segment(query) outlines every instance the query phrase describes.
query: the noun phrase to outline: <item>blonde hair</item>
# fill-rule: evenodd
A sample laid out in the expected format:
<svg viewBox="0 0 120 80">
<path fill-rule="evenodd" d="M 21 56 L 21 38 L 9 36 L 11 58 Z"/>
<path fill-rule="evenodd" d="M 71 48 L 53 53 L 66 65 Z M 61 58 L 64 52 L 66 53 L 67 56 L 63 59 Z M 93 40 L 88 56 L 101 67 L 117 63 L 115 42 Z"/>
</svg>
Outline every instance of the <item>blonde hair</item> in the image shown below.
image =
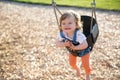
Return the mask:
<svg viewBox="0 0 120 80">
<path fill-rule="evenodd" d="M 60 30 L 61 31 L 62 31 L 61 24 L 62 21 L 69 17 L 74 17 L 75 21 L 77 26 L 76 29 L 80 29 L 82 27 L 81 16 L 80 18 L 79 13 L 78 15 L 75 11 L 71 10 L 70 11 L 63 13 L 61 17 L 60 18 L 60 28 L 59 26 Z"/>
</svg>

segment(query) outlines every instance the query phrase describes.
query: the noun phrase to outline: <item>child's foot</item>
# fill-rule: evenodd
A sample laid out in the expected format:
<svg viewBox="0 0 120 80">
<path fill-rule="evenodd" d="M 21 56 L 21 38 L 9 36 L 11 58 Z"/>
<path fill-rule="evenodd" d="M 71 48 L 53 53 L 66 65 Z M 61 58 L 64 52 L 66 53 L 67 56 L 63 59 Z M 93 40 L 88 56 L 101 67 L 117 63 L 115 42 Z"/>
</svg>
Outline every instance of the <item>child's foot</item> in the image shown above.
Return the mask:
<svg viewBox="0 0 120 80">
<path fill-rule="evenodd" d="M 80 69 L 78 67 L 77 72 L 77 77 L 78 77 L 82 76 L 80 74 Z"/>
<path fill-rule="evenodd" d="M 90 80 L 90 76 L 88 74 L 86 77 L 86 80 Z"/>
</svg>

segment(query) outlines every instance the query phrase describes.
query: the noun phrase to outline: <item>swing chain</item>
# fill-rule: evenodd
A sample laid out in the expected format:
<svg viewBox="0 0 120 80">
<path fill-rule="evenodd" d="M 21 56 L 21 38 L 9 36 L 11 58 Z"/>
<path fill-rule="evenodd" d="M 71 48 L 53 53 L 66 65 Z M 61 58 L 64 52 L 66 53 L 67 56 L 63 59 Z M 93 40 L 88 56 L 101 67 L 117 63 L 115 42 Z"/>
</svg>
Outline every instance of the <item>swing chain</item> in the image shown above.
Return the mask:
<svg viewBox="0 0 120 80">
<path fill-rule="evenodd" d="M 52 5 L 60 14 L 61 15 L 62 15 L 61 11 L 57 8 L 56 3 L 54 0 L 52 0 Z"/>
<path fill-rule="evenodd" d="M 52 1 L 52 6 L 55 7 L 56 6 L 56 2 L 53 0 Z"/>
<path fill-rule="evenodd" d="M 62 16 L 62 14 L 58 8 L 57 9 L 56 2 L 53 0 L 52 1 L 52 6 L 53 6 L 56 19 L 58 27 L 60 26 L 60 24 L 58 20 L 57 12 L 55 11 L 58 11 Z"/>
<path fill-rule="evenodd" d="M 93 21 L 93 15 L 95 17 L 96 23 L 97 24 L 96 11 L 96 5 L 95 0 L 93 0 L 92 4 L 91 2 L 92 10 L 92 16 L 91 21 L 90 32 L 92 31 Z"/>
<path fill-rule="evenodd" d="M 95 0 L 92 2 L 91 3 L 92 7 L 96 7 L 96 5 Z"/>
<path fill-rule="evenodd" d="M 96 11 L 95 13 L 96 9 L 96 4 L 95 0 L 93 0 L 92 4 L 91 2 L 92 10 L 92 18 L 94 13 L 95 20 L 97 21 L 96 18 Z"/>
</svg>

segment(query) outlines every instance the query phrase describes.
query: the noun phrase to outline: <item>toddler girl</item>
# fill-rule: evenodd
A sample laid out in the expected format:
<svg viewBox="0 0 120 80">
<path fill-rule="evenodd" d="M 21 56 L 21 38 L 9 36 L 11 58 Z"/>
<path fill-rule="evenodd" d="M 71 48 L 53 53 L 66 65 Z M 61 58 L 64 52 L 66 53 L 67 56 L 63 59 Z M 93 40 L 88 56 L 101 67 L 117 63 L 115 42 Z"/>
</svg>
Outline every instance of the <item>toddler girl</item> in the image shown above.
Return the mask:
<svg viewBox="0 0 120 80">
<path fill-rule="evenodd" d="M 80 76 L 80 68 L 81 67 L 77 66 L 77 57 L 81 57 L 82 65 L 84 67 L 86 74 L 86 80 L 90 80 L 90 72 L 91 70 L 89 64 L 89 58 L 90 56 L 89 51 L 90 53 L 90 48 L 88 46 L 85 35 L 80 31 L 81 26 L 82 28 L 82 23 L 80 21 L 80 16 L 78 14 L 73 11 L 68 11 L 70 12 L 67 12 L 63 14 L 62 15 L 60 18 L 60 32 L 58 36 L 58 41 L 57 39 L 56 45 L 59 47 L 66 47 L 70 53 L 69 54 L 69 62 L 72 67 L 72 68 L 76 70 L 77 76 Z"/>
</svg>

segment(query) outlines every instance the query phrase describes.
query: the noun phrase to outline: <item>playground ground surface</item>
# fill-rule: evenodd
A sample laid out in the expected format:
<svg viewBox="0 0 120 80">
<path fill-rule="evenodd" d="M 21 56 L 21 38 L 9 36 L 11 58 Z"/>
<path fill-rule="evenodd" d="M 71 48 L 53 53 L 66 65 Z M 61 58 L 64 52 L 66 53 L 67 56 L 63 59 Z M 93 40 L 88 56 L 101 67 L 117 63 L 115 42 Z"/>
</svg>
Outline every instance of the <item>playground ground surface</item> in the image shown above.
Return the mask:
<svg viewBox="0 0 120 80">
<path fill-rule="evenodd" d="M 68 53 L 66 49 L 61 49 L 56 47 L 54 43 L 55 43 L 56 37 L 58 32 L 58 28 L 57 26 L 53 9 L 51 6 L 47 6 L 30 4 L 20 3 L 5 1 L 6 2 L 2 1 L 0 3 L 0 80 L 85 80 L 85 73 L 82 67 L 81 68 L 81 77 L 77 79 L 75 71 L 70 67 L 68 60 Z M 91 58 L 91 68 L 92 66 L 91 80 L 119 80 L 120 78 L 120 53 L 119 55 L 120 49 L 120 12 L 118 11 L 107 11 L 97 10 L 96 12 L 100 33 L 97 41 L 92 52 L 90 53 L 91 55 L 90 60 Z M 87 15 L 91 16 L 91 9 L 85 9 L 70 7 L 59 7 L 59 9 L 63 12 L 64 12 L 70 9 L 74 10 L 77 12 L 82 15 Z M 78 64 L 80 64 L 80 58 L 78 58 Z"/>
</svg>

